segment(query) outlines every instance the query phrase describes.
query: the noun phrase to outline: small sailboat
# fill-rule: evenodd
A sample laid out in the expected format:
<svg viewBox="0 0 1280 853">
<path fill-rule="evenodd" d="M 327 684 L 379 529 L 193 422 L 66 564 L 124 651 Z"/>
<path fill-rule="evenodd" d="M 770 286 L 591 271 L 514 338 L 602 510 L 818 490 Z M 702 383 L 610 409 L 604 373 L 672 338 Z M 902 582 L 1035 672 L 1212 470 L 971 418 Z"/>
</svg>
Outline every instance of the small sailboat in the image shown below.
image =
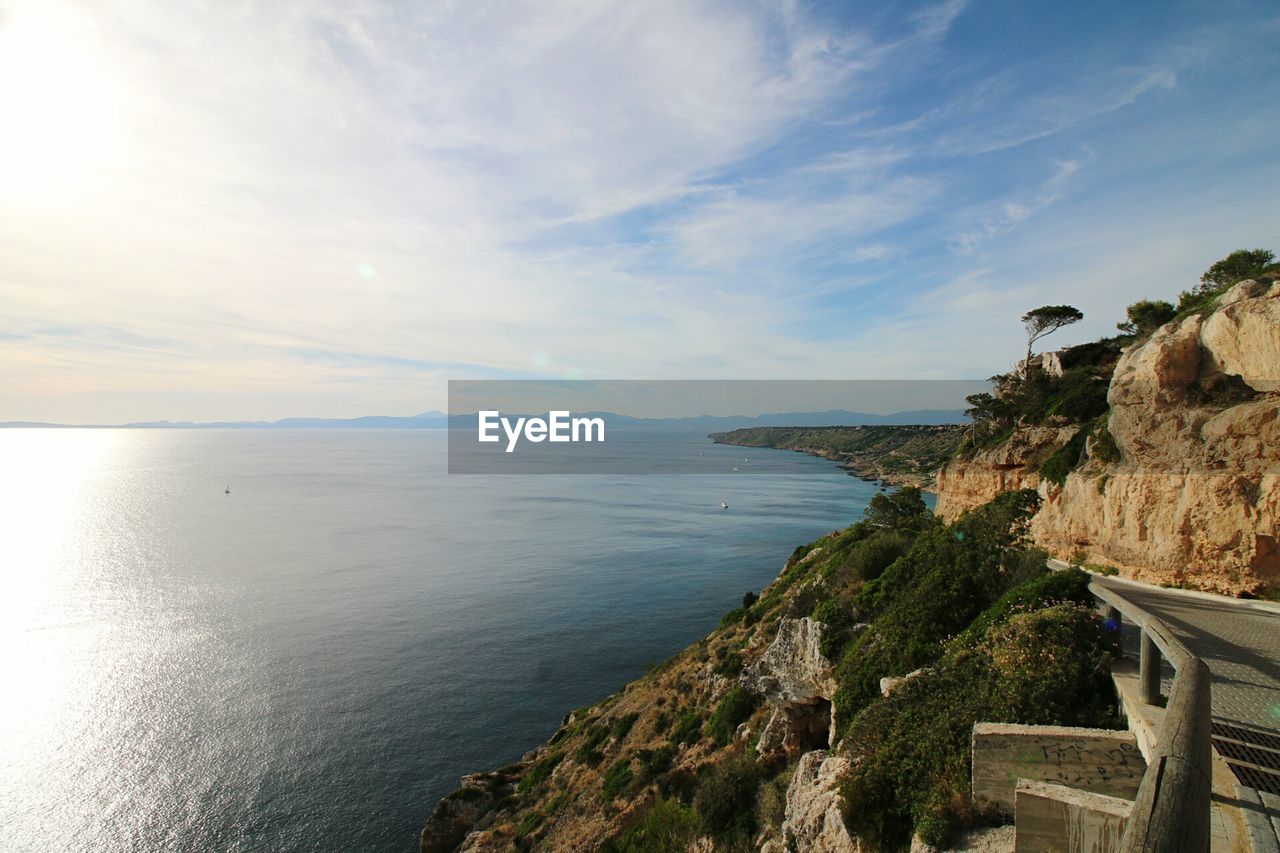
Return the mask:
<svg viewBox="0 0 1280 853">
<path fill-rule="evenodd" d="M 231 493 L 230 491 L 229 484 L 227 484 L 226 489 L 225 487 L 224 493 L 229 495 Z"/>
<path fill-rule="evenodd" d="M 724 501 L 720 501 L 720 505 L 722 509 L 728 509 L 728 504 Z"/>
</svg>

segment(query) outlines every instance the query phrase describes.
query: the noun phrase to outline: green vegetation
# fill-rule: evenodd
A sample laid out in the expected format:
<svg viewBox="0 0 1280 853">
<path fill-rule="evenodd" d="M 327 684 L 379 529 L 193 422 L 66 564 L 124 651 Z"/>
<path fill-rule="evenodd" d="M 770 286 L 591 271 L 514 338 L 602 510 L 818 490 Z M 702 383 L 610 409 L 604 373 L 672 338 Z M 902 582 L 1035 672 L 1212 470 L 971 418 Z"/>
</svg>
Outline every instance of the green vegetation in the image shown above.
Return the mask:
<svg viewBox="0 0 1280 853">
<path fill-rule="evenodd" d="M 1226 288 L 1240 281 L 1257 277 L 1273 267 L 1274 252 L 1264 249 L 1245 250 L 1239 249 L 1211 265 L 1201 277 L 1199 289 L 1203 292 Z"/>
<path fill-rule="evenodd" d="M 697 837 L 701 829 L 701 822 L 696 810 L 673 799 L 664 797 L 657 800 L 641 820 L 632 825 L 617 838 L 606 842 L 602 848 L 603 853 L 666 853 L 673 850 L 683 850 Z"/>
<path fill-rule="evenodd" d="M 703 722 L 696 710 L 689 710 L 682 714 L 678 720 L 671 734 L 672 742 L 680 745 L 695 743 L 700 740 Z"/>
<path fill-rule="evenodd" d="M 759 593 L 749 590 L 714 632 L 616 695 L 574 714 L 537 761 L 500 771 L 489 788 L 470 787 L 449 796 L 456 799 L 498 797 L 497 784 L 517 783 L 515 795 L 501 794 L 486 825 L 524 849 L 556 845 L 576 814 L 601 813 L 612 820 L 623 814 L 621 802 L 656 789 L 656 801 L 602 848 L 617 852 L 685 849 L 697 839 L 711 837 L 722 850 L 749 849 L 762 830 L 778 838 L 794 764 L 775 757 L 763 764 L 755 754 L 761 698 L 736 683 L 713 704 L 717 676 L 734 680 L 765 648 L 785 618 L 811 617 L 822 624 L 821 651 L 834 664 L 836 745 L 853 767 L 840 783 L 846 825 L 868 849 L 902 849 L 917 835 L 934 846 L 946 846 L 957 831 L 986 818 L 969 799 L 971 726 L 979 721 L 1107 727 L 1118 723 L 1108 668 L 1118 651 L 1116 632 L 1094 614 L 1088 574 L 1078 569 L 1050 573 L 1045 553 L 1024 541 L 1039 499 L 1034 491 L 1008 492 L 947 525 L 928 511 L 918 488 L 875 495 L 861 521 L 794 549 L 778 579 Z M 1053 446 L 1031 435 L 1029 462 L 1046 481 L 1061 483 L 1084 461 L 1120 462 L 1120 451 L 1108 428 L 1107 385 L 1121 352 L 1172 319 L 1212 307 L 1223 291 L 1241 278 L 1280 279 L 1270 251 L 1236 252 L 1211 267 L 1177 307 L 1151 299 L 1132 304 L 1118 336 L 1059 350 L 1040 370 L 1018 370 L 993 378 L 993 392 L 969 397 L 973 426 L 899 427 L 756 428 L 715 435 L 718 442 L 802 450 L 849 461 L 852 467 L 908 475 L 935 470 L 955 451 L 968 453 L 998 444 L 1028 425 L 1062 430 Z M 1079 318 L 1071 306 L 1050 306 L 1027 313 L 1029 354 L 1035 341 Z M 1226 381 L 1200 390 L 1195 403 L 1231 405 L 1254 392 Z M 1117 572 L 1079 552 L 1071 562 L 1105 574 Z M 909 675 L 885 698 L 879 688 L 880 678 Z M 555 772 L 567 756 L 597 771 Z M 1107 471 L 1090 467 L 1098 491 L 1107 487 Z M 734 741 L 741 724 L 750 723 L 752 738 Z M 571 801 L 575 814 L 549 819 Z"/>
<path fill-rule="evenodd" d="M 1072 439 L 1053 453 L 1040 467 L 1039 474 L 1043 479 L 1060 485 L 1064 484 L 1068 473 L 1080 464 L 1082 458 L 1087 436 L 1087 431 L 1081 428 Z"/>
<path fill-rule="evenodd" d="M 674 755 L 674 749 L 668 745 L 652 750 L 641 750 L 636 754 L 641 766 L 640 784 L 646 784 L 670 769 Z"/>
<path fill-rule="evenodd" d="M 752 751 L 739 750 L 711 768 L 698 785 L 694 803 L 705 830 L 722 840 L 748 839 L 754 834 L 756 827 L 755 803 L 757 790 L 764 774 Z"/>
<path fill-rule="evenodd" d="M 1115 726 L 1116 719 L 1108 698 L 1107 665 L 1117 651 L 1114 638 L 1102 629 L 1097 617 L 1084 608 L 1066 604 L 1014 615 L 995 623 L 974 647 L 957 641 L 934 669 L 900 686 L 890 697 L 867 707 L 852 723 L 849 742 L 854 744 L 854 769 L 842 785 L 848 828 L 878 850 L 907 846 L 914 832 L 933 845 L 945 845 L 955 830 L 976 816 L 969 798 L 969 749 L 973 723 L 985 720 L 1040 724 Z"/>
<path fill-rule="evenodd" d="M 705 732 L 717 746 L 725 746 L 731 741 L 738 726 L 750 718 L 759 703 L 759 699 L 740 685 L 735 685 L 726 693 L 706 723 Z"/>
<path fill-rule="evenodd" d="M 838 690 L 835 700 L 838 731 L 846 732 L 855 714 L 879 696 L 879 678 L 888 675 L 900 675 L 935 662 L 940 657 L 946 640 L 964 630 L 985 608 L 1016 583 L 1046 571 L 1038 553 L 1028 560 L 1026 551 L 1015 548 L 1039 502 L 1035 491 L 1007 492 L 948 526 L 934 522 L 917 537 L 909 551 L 879 578 L 864 585 L 856 601 L 859 613 L 871 626 L 857 635 L 843 652 L 836 667 Z"/>
<path fill-rule="evenodd" d="M 535 763 L 529 772 L 518 783 L 517 790 L 522 793 L 526 792 L 540 784 L 548 778 L 563 759 L 563 755 L 558 751 L 553 751 Z"/>
<path fill-rule="evenodd" d="M 587 734 L 575 752 L 574 757 L 578 762 L 589 766 L 594 766 L 599 763 L 603 756 L 600 748 L 610 735 L 609 728 L 602 726 L 595 726 L 588 730 Z"/>
<path fill-rule="evenodd" d="M 1280 265 L 1274 264 L 1274 252 L 1264 249 L 1239 249 L 1211 265 L 1201 277 L 1199 285 L 1180 294 L 1177 312 L 1181 316 L 1202 312 L 1211 307 L 1216 298 L 1239 281 L 1248 279 L 1275 278 L 1280 271 Z"/>
<path fill-rule="evenodd" d="M 630 758 L 622 758 L 609 767 L 605 773 L 602 782 L 602 790 L 608 800 L 616 799 L 629 789 L 634 778 Z"/>
<path fill-rule="evenodd" d="M 1107 391 L 1111 373 L 1120 354 L 1121 345 L 1119 339 L 1107 339 L 1062 351 L 1064 371 L 1061 376 L 1053 376 L 1043 371 L 1035 371 L 1025 377 L 1015 372 L 992 378 L 997 387 L 996 394 L 982 393 L 967 397 L 970 407 L 967 412 L 974 423 L 968 439 L 958 448 L 961 453 L 974 451 L 1004 440 L 1017 425 L 1082 424 L 1093 420 L 1107 412 Z"/>
<path fill-rule="evenodd" d="M 626 737 L 635 723 L 639 718 L 640 714 L 633 712 L 621 716 L 615 719 L 610 727 L 610 732 L 612 736 L 620 740 Z"/>
<path fill-rule="evenodd" d="M 1164 301 L 1141 300 L 1126 308 L 1127 321 L 1117 324 L 1117 329 L 1128 335 L 1143 336 L 1148 335 L 1160 326 L 1175 318 L 1177 311 L 1173 305 Z"/>
</svg>

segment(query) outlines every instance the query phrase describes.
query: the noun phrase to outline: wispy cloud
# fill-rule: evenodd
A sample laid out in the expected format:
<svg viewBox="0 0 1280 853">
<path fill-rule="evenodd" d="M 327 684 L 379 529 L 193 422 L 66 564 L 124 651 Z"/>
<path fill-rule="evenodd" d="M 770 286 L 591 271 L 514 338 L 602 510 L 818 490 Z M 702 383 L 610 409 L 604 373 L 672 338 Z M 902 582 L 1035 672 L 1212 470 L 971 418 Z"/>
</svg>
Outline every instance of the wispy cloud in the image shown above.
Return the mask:
<svg viewBox="0 0 1280 853">
<path fill-rule="evenodd" d="M 1095 275 L 1126 268 L 1109 241 L 1139 232 L 1132 199 L 1166 199 L 1150 220 L 1169 221 L 1179 203 L 1222 230 L 1214 239 L 1233 249 L 1239 221 L 1266 221 L 1267 203 L 1249 192 L 1278 170 L 1271 113 L 1219 102 L 1215 91 L 1241 92 L 1232 69 L 1268 63 L 1258 7 L 1150 27 L 1141 42 L 1095 27 L 1003 35 L 989 8 L 953 0 L 863 16 L 798 0 L 444 4 L 110 0 L 90 8 L 65 0 L 10 0 L 0 25 L 0 107 L 10 119 L 0 150 L 9 182 L 0 194 L 0 419 L 122 420 L 409 412 L 442 405 L 445 377 L 461 375 L 670 377 L 989 374 L 1007 357 L 1000 334 L 967 340 L 1005 302 L 1051 301 L 1050 288 L 1071 277 L 1026 276 L 1036 258 L 1055 257 L 1065 236 L 1098 252 Z M 1089 296 L 1106 308 L 1148 286 L 1134 281 Z M 1158 156 L 1173 169 L 1144 175 L 1141 158 Z M 1253 97 L 1278 94 L 1253 75 Z M 51 97 L 32 98 L 38 80 Z"/>
</svg>

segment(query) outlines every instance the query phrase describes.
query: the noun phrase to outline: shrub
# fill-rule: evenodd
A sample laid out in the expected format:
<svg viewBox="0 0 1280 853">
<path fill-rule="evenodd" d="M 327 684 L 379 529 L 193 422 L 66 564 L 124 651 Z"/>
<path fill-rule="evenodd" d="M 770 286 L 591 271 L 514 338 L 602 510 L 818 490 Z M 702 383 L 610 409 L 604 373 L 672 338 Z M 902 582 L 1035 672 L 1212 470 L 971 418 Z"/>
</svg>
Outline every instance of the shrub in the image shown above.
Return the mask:
<svg viewBox="0 0 1280 853">
<path fill-rule="evenodd" d="M 686 849 L 700 833 L 702 825 L 698 815 L 694 810 L 673 799 L 659 798 L 645 815 L 616 838 L 605 842 L 601 853 L 666 853 L 666 851 Z"/>
<path fill-rule="evenodd" d="M 521 779 L 516 789 L 522 793 L 531 789 L 547 779 L 563 759 L 563 755 L 558 751 L 550 753 L 535 763 L 528 773 Z"/>
<path fill-rule="evenodd" d="M 700 740 L 703 720 L 695 710 L 689 710 L 680 716 L 671 734 L 672 741 L 677 744 L 688 744 L 695 743 Z"/>
<path fill-rule="evenodd" d="M 835 660 L 852 636 L 853 626 L 857 623 L 854 614 L 847 608 L 834 599 L 828 599 L 819 603 L 811 613 L 811 618 L 823 624 L 824 629 L 821 635 L 820 650 L 828 660 Z"/>
<path fill-rule="evenodd" d="M 619 717 L 614 720 L 610 727 L 610 732 L 612 736 L 620 740 L 626 736 L 639 718 L 639 713 L 632 712 Z"/>
<path fill-rule="evenodd" d="M 743 661 L 740 653 L 730 649 L 724 650 L 724 654 L 720 658 L 714 670 L 718 674 L 730 678 L 736 677 L 743 670 Z"/>
<path fill-rule="evenodd" d="M 1096 421 L 1093 433 L 1093 441 L 1091 447 L 1091 456 L 1099 461 L 1110 464 L 1121 461 L 1121 453 L 1109 429 L 1107 416 L 1103 416 Z"/>
<path fill-rule="evenodd" d="M 1064 485 L 1068 473 L 1079 465 L 1082 457 L 1088 430 L 1080 429 L 1075 434 L 1068 442 L 1054 452 L 1040 467 L 1039 474 L 1043 479 L 1060 485 Z"/>
<path fill-rule="evenodd" d="M 1117 324 L 1117 328 L 1124 333 L 1134 335 L 1146 335 L 1173 319 L 1178 313 L 1173 305 L 1164 301 L 1141 300 L 1126 308 L 1127 321 Z"/>
<path fill-rule="evenodd" d="M 753 754 L 747 751 L 740 751 L 733 754 L 712 769 L 699 783 L 694 801 L 695 807 L 701 817 L 705 830 L 722 839 L 749 838 L 754 834 L 756 826 L 755 811 L 756 792 L 761 778 L 761 770 Z"/>
<path fill-rule="evenodd" d="M 838 690 L 835 702 L 838 729 L 843 732 L 858 710 L 879 696 L 879 678 L 904 673 L 933 662 L 941 655 L 945 641 L 961 631 L 1008 588 L 1024 580 L 1029 570 L 1025 554 L 1012 548 L 1021 538 L 1039 500 L 1032 490 L 1005 493 L 948 526 L 932 526 L 919 535 L 907 554 L 898 560 L 876 581 L 866 584 L 857 601 L 863 611 L 873 615 L 870 626 L 849 642 L 836 667 Z"/>
<path fill-rule="evenodd" d="M 609 737 L 609 729 L 602 726 L 593 726 L 587 733 L 584 739 L 574 754 L 575 760 L 589 766 L 594 766 L 599 763 L 603 756 L 599 748 Z"/>
<path fill-rule="evenodd" d="M 636 756 L 640 762 L 641 768 L 640 780 L 641 784 L 645 784 L 670 769 L 673 760 L 674 752 L 671 746 L 667 745 L 656 749 L 639 751 Z"/>
<path fill-rule="evenodd" d="M 629 758 L 623 758 L 611 765 L 605 773 L 602 782 L 602 789 L 607 799 L 615 799 L 622 795 L 630 786 L 633 780 L 633 773 L 631 767 L 631 762 Z"/>
<path fill-rule="evenodd" d="M 1093 598 L 1088 588 L 1091 579 L 1089 574 L 1077 568 L 1056 572 L 1049 571 L 1040 561 L 1040 575 L 1023 582 L 1009 590 L 979 615 L 961 635 L 961 642 L 971 644 L 981 639 L 992 626 L 1004 621 L 1016 613 L 1027 612 L 1065 603 L 1071 603 L 1083 607 L 1092 606 Z"/>
<path fill-rule="evenodd" d="M 907 530 L 883 529 L 847 544 L 824 562 L 821 572 L 825 578 L 838 578 L 843 575 L 856 580 L 870 580 L 879 576 L 895 560 L 908 550 L 911 540 Z M 909 526 L 915 522 L 907 522 Z"/>
<path fill-rule="evenodd" d="M 708 720 L 705 729 L 706 734 L 719 746 L 723 747 L 732 740 L 738 726 L 750 718 L 758 704 L 758 698 L 740 685 L 736 685 L 725 694 Z"/>
<path fill-rule="evenodd" d="M 759 595 L 752 591 L 747 591 L 744 595 L 742 601 L 742 607 L 744 610 L 749 609 L 759 600 Z"/>
<path fill-rule="evenodd" d="M 728 612 L 723 616 L 718 625 L 718 629 L 722 630 L 742 622 L 748 611 L 743 608 L 738 608 Z"/>
<path fill-rule="evenodd" d="M 794 774 L 794 767 L 783 772 L 763 785 L 759 791 L 757 803 L 757 823 L 761 826 L 779 828 L 785 819 L 786 799 L 787 791 Z"/>
<path fill-rule="evenodd" d="M 902 685 L 890 696 L 867 707 L 854 721 L 848 742 L 854 745 L 854 767 L 842 786 L 847 827 L 878 850 L 906 846 L 915 831 L 927 842 L 942 847 L 955 829 L 975 816 L 969 797 L 971 731 L 975 721 L 996 720 L 1032 724 L 1103 726 L 1116 724 L 1108 665 L 1116 651 L 1114 636 L 1105 631 L 1096 615 L 1066 603 L 1030 613 L 1014 613 L 1006 621 L 995 623 L 975 646 L 957 642 L 933 670 Z"/>
<path fill-rule="evenodd" d="M 523 817 L 517 826 L 516 831 L 517 838 L 526 838 L 536 832 L 541 827 L 547 817 L 539 809 L 528 813 Z"/>
</svg>

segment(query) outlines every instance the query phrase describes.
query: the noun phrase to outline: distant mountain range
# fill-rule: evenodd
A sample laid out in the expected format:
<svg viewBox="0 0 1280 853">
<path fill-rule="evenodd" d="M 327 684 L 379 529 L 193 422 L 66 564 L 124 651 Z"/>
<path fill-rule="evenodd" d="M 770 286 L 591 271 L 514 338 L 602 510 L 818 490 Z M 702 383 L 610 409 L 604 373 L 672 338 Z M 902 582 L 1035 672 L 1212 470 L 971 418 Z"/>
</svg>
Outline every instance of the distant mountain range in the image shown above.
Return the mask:
<svg viewBox="0 0 1280 853">
<path fill-rule="evenodd" d="M 578 417 L 604 417 L 607 425 L 616 428 L 673 428 L 707 430 L 724 430 L 747 427 L 782 426 L 929 425 L 966 422 L 966 417 L 961 410 L 930 410 L 903 411 L 886 415 L 838 410 L 815 412 L 770 413 L 753 416 L 716 416 L 706 415 L 678 418 L 641 418 L 606 412 L 573 413 Z M 321 428 L 439 429 L 451 426 L 466 427 L 475 424 L 475 414 L 451 416 L 439 411 L 429 411 L 409 416 L 370 416 L 342 419 L 320 418 L 289 418 L 273 421 L 237 421 L 204 423 L 160 421 L 117 424 L 74 425 L 34 422 L 0 422 L 0 428 L 123 428 L 146 429 L 246 429 Z"/>
</svg>

